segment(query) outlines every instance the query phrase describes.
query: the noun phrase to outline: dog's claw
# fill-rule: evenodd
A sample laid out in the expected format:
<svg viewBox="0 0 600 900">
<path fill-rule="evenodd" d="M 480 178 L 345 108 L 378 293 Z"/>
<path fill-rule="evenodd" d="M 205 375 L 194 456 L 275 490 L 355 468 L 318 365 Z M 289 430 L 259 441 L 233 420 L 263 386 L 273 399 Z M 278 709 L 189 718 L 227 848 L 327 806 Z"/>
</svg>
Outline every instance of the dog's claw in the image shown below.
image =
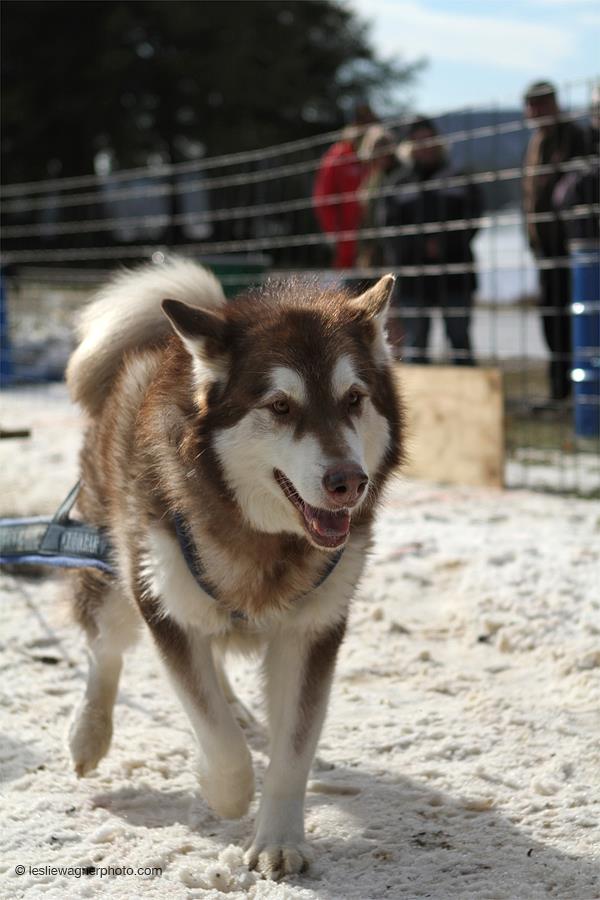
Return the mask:
<svg viewBox="0 0 600 900">
<path fill-rule="evenodd" d="M 302 873 L 308 870 L 311 860 L 311 854 L 307 845 L 302 843 L 297 845 L 280 845 L 258 846 L 254 844 L 246 851 L 244 859 L 249 868 L 255 870 L 263 877 L 271 880 L 278 881 L 285 876 Z"/>
</svg>

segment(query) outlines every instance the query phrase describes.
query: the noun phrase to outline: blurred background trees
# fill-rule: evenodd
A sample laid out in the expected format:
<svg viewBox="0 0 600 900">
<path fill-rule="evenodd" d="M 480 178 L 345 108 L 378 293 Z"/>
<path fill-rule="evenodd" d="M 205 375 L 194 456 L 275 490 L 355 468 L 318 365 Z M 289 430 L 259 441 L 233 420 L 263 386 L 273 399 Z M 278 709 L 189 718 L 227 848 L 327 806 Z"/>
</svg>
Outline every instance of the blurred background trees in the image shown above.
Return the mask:
<svg viewBox="0 0 600 900">
<path fill-rule="evenodd" d="M 4 182 L 92 173 L 99 163 L 107 170 L 158 162 L 172 162 L 288 141 L 342 126 L 359 100 L 378 104 L 388 113 L 399 111 L 399 100 L 420 67 L 378 58 L 369 41 L 368 28 L 347 7 L 331 0 L 291 0 L 238 2 L 121 0 L 117 2 L 26 2 L 4 0 L 2 7 L 3 33 L 3 123 L 2 158 Z"/>
</svg>

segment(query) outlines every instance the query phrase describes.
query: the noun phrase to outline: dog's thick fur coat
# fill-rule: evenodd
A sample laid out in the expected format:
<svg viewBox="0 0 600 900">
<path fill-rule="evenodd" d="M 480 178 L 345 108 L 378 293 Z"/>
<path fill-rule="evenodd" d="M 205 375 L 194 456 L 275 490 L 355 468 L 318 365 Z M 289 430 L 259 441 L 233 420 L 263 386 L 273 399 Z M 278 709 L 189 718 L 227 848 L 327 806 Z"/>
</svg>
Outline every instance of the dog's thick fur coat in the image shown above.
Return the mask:
<svg viewBox="0 0 600 900">
<path fill-rule="evenodd" d="M 70 746 L 77 774 L 84 775 L 107 753 L 123 653 L 145 620 L 198 739 L 199 778 L 206 801 L 223 817 L 244 815 L 255 791 L 251 755 L 230 705 L 234 698 L 222 665 L 226 651 L 248 648 L 260 652 L 263 663 L 270 737 L 270 756 L 254 833 L 247 852 L 248 863 L 270 878 L 299 871 L 309 864 L 303 821 L 305 786 L 325 713 L 337 651 L 344 634 L 349 604 L 365 564 L 374 513 L 383 485 L 401 457 L 401 411 L 384 330 L 393 278 L 388 275 L 358 298 L 300 281 L 273 283 L 227 304 L 215 277 L 192 262 L 178 259 L 118 276 L 89 307 L 82 320 L 79 345 L 69 363 L 67 378 L 72 395 L 90 416 L 81 458 L 82 491 L 77 505 L 82 518 L 109 531 L 114 550 L 117 579 L 89 571 L 78 577 L 73 610 L 87 634 L 90 656 L 89 683 L 70 730 Z M 201 588 L 186 564 L 173 524 L 175 514 L 185 521 L 212 593 Z M 343 549 L 339 563 L 321 583 L 331 553 Z"/>
</svg>

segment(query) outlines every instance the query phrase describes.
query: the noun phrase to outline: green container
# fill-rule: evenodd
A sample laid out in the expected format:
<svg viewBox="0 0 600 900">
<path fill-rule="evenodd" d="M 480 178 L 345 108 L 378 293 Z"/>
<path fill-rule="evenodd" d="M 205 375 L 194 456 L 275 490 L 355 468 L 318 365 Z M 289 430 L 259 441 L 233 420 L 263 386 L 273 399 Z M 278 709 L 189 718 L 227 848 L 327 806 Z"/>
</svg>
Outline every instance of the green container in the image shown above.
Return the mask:
<svg viewBox="0 0 600 900">
<path fill-rule="evenodd" d="M 269 257 L 261 255 L 244 256 L 240 255 L 201 257 L 197 260 L 212 271 L 222 284 L 224 292 L 227 298 L 232 298 L 244 291 L 262 282 L 264 273 L 268 270 L 270 263 Z"/>
</svg>

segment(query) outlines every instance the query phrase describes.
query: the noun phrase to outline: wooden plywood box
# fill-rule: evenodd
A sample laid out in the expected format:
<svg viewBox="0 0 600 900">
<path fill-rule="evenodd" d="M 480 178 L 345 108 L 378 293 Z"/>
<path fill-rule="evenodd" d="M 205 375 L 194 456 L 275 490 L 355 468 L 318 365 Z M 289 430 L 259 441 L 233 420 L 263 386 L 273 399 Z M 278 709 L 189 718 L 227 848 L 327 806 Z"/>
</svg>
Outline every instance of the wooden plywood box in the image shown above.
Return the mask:
<svg viewBox="0 0 600 900">
<path fill-rule="evenodd" d="M 504 454 L 503 405 L 502 377 L 499 370 L 487 368 L 409 365 L 397 364 L 397 374 L 406 410 L 406 440 L 407 462 L 403 470 L 408 476 L 450 483 L 501 487 L 503 483 Z"/>
</svg>

